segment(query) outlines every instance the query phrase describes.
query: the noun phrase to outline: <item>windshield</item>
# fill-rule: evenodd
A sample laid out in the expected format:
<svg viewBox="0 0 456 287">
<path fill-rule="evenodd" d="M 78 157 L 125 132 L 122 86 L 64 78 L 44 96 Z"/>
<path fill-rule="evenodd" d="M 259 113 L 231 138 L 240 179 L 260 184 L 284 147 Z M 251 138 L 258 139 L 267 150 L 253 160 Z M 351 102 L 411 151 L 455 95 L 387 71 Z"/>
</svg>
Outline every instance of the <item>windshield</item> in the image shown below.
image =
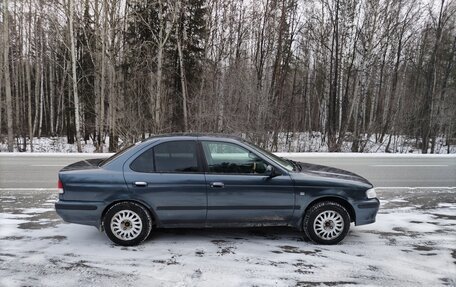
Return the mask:
<svg viewBox="0 0 456 287">
<path fill-rule="evenodd" d="M 282 167 L 289 171 L 293 171 L 294 169 L 294 167 L 292 163 L 282 158 L 277 156 L 270 152 L 251 143 L 246 142 L 248 145 L 265 156 L 272 159 L 273 160 Z"/>
</svg>

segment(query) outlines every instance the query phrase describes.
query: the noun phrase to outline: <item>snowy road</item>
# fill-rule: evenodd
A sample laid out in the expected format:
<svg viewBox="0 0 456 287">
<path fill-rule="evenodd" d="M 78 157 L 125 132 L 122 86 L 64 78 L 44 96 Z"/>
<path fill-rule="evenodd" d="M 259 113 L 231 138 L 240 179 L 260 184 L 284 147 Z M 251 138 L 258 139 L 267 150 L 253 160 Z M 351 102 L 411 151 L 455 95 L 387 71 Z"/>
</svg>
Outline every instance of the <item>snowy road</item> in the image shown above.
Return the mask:
<svg viewBox="0 0 456 287">
<path fill-rule="evenodd" d="M 280 155 L 294 160 L 332 166 L 348 170 L 360 174 L 369 180 L 377 187 L 456 187 L 456 154 L 446 155 L 382 154 L 318 153 L 285 153 Z M 105 154 L 17 154 L 0 153 L 0 188 L 56 188 L 58 170 L 69 164 L 83 159 L 108 156 Z"/>
<path fill-rule="evenodd" d="M 401 286 L 456 286 L 456 190 L 412 191 L 390 191 L 380 194 L 382 206 L 376 224 L 354 227 L 342 244 L 335 246 L 319 246 L 303 241 L 299 232 L 288 228 L 155 230 L 150 239 L 137 247 L 120 247 L 112 245 L 105 235 L 98 232 L 95 228 L 64 223 L 56 216 L 53 205 L 57 193 L 41 190 L 0 190 L 0 286 L 218 286 Z"/>
</svg>

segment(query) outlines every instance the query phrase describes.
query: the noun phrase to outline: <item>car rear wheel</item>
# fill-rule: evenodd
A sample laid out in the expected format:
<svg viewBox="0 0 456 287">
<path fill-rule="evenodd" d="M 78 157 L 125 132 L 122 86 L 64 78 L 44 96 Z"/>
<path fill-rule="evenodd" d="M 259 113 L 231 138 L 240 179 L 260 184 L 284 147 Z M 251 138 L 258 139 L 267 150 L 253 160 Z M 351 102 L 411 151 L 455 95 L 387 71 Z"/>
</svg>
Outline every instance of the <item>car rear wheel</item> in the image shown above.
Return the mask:
<svg viewBox="0 0 456 287">
<path fill-rule="evenodd" d="M 142 205 L 132 202 L 121 202 L 115 204 L 109 208 L 104 217 L 103 224 L 105 231 L 110 240 L 119 245 L 126 246 L 133 246 L 139 244 L 149 236 L 152 228 L 152 220 L 150 214 Z"/>
<path fill-rule="evenodd" d="M 307 237 L 315 243 L 329 245 L 336 244 L 343 240 L 349 231 L 350 225 L 350 216 L 346 209 L 338 203 L 330 201 L 324 201 L 311 206 L 304 216 L 303 225 L 303 229 Z"/>
</svg>

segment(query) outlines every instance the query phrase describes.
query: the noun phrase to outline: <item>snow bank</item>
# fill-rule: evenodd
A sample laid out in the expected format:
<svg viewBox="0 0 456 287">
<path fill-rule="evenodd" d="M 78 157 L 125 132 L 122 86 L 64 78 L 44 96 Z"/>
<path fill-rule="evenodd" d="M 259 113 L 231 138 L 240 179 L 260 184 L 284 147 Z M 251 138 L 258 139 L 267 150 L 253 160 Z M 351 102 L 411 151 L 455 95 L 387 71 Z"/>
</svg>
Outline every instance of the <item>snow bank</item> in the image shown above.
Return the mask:
<svg viewBox="0 0 456 287">
<path fill-rule="evenodd" d="M 323 153 L 328 152 L 328 147 L 324 136 L 319 132 L 293 132 L 285 133 L 279 133 L 277 140 L 277 151 L 282 152 L 314 152 Z M 47 138 L 43 137 L 41 138 L 34 138 L 34 152 L 52 152 L 77 153 L 77 149 L 75 144 L 68 144 L 66 137 L 51 137 Z M 421 154 L 420 148 L 416 147 L 416 139 L 405 136 L 392 136 L 388 152 L 404 154 Z M 390 135 L 385 135 L 383 142 L 379 142 L 373 134 L 368 138 L 366 134 L 362 140 L 364 141 L 359 144 L 364 146 L 363 153 L 383 153 L 387 152 L 386 148 Z M 435 154 L 445 154 L 449 153 L 456 154 L 456 145 L 447 146 L 445 138 L 439 137 L 436 139 L 435 150 Z M 87 141 L 81 141 L 82 151 L 85 153 L 91 153 L 95 151 L 94 143 L 91 139 Z M 341 152 L 351 152 L 352 141 L 347 140 L 342 143 Z M 0 142 L 0 152 L 7 151 L 7 146 L 5 142 Z M 272 149 L 272 137 L 270 135 L 266 145 L 268 149 Z M 109 137 L 107 137 L 103 149 L 106 152 L 108 148 Z M 30 151 L 30 146 L 27 141 L 26 151 Z M 249 138 L 248 134 L 243 134 L 243 138 Z M 17 146 L 15 146 L 15 151 L 18 151 Z"/>
<path fill-rule="evenodd" d="M 13 156 L 20 157 L 22 156 L 27 157 L 31 156 L 36 157 L 80 157 L 84 158 L 91 157 L 108 157 L 114 154 L 112 153 L 81 153 L 77 153 L 55 152 L 10 152 L 12 153 L 6 152 L 0 152 L 0 157 L 6 157 Z"/>
<path fill-rule="evenodd" d="M 342 152 L 335 152 L 331 153 L 325 152 L 305 152 L 295 153 L 297 152 L 289 153 L 284 153 L 280 152 L 275 154 L 282 157 L 293 158 L 306 157 L 311 158 L 309 157 L 328 158 L 355 158 L 353 157 L 360 158 L 401 158 L 399 157 L 408 158 L 456 158 L 456 154 L 413 154 L 391 153 L 364 153 Z"/>
<path fill-rule="evenodd" d="M 353 153 L 349 152 L 343 153 L 342 152 L 336 153 L 304 152 L 296 153 L 274 153 L 281 157 L 296 159 L 303 158 L 436 158 L 434 159 L 443 158 L 441 159 L 456 158 L 456 154 L 406 154 L 378 153 Z M 74 153 L 52 152 L 14 152 L 10 153 L 6 152 L 0 153 L 0 157 L 18 156 L 55 157 L 107 157 L 113 155 L 113 153 Z"/>
</svg>

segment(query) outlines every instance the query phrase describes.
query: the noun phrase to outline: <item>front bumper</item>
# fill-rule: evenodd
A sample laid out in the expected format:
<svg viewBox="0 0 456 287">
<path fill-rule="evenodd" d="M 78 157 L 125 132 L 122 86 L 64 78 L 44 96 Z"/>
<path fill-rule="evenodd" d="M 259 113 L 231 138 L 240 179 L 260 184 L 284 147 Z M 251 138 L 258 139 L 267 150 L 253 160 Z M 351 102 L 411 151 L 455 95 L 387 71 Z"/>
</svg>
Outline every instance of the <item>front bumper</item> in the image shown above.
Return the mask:
<svg viewBox="0 0 456 287">
<path fill-rule="evenodd" d="M 355 203 L 353 207 L 354 207 L 356 216 L 355 221 L 355 225 L 363 225 L 367 224 L 374 223 L 376 219 L 376 216 L 380 206 L 380 201 L 376 198 L 371 198 L 373 199 L 369 199 L 361 201 Z"/>
<path fill-rule="evenodd" d="M 95 202 L 73 201 L 68 201 L 58 200 L 55 204 L 56 213 L 65 221 L 70 223 L 74 223 L 94 226 L 97 228 L 99 228 L 101 224 L 101 218 L 105 203 L 101 202 Z"/>
</svg>

